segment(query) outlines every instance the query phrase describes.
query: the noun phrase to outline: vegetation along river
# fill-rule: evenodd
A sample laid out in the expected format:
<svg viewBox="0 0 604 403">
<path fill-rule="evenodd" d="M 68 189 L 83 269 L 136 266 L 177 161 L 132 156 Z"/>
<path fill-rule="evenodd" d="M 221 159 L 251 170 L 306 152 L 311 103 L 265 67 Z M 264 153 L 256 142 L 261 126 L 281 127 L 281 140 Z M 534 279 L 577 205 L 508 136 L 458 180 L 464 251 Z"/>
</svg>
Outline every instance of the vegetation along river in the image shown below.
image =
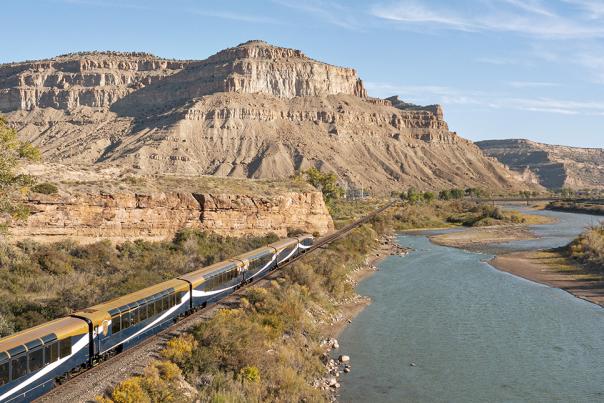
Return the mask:
<svg viewBox="0 0 604 403">
<path fill-rule="evenodd" d="M 382 262 L 379 271 L 358 286 L 359 293 L 370 296 L 373 301 L 342 334 L 340 340 L 341 350 L 351 355 L 352 372 L 342 378 L 341 402 L 604 402 L 604 309 L 560 290 L 541 285 L 497 270 L 485 262 L 493 256 L 464 251 L 432 244 L 425 235 L 399 235 L 398 243 L 416 249 L 406 257 L 392 256 Z M 545 211 L 539 213 L 559 218 L 559 223 L 533 227 L 534 231 L 544 237 L 536 241 L 521 241 L 501 246 L 505 250 L 558 247 L 565 244 L 598 219 L 587 215 Z"/>
</svg>

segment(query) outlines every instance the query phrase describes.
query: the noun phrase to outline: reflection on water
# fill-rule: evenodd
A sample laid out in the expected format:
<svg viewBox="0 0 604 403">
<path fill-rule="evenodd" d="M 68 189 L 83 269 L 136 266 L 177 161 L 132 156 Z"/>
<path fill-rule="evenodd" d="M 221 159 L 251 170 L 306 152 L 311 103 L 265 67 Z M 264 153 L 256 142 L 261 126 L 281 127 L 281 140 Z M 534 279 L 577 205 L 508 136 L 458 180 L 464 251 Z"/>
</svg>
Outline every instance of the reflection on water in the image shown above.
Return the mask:
<svg viewBox="0 0 604 403">
<path fill-rule="evenodd" d="M 496 270 L 485 262 L 490 256 L 434 245 L 425 236 L 401 235 L 398 240 L 402 244 L 416 249 L 406 257 L 390 257 L 380 265 L 381 270 L 360 284 L 358 291 L 374 300 L 341 335 L 340 350 L 351 356 L 352 372 L 342 377 L 342 402 L 593 402 L 604 401 L 604 309 L 574 297 L 561 290 L 549 288 Z M 504 245 L 506 249 L 523 249 L 561 246 L 577 235 L 584 227 L 596 221 L 592 216 L 554 212 L 542 212 L 560 218 L 560 223 L 549 226 L 536 226 L 536 231 L 544 237 L 538 241 L 520 242 Z"/>
</svg>

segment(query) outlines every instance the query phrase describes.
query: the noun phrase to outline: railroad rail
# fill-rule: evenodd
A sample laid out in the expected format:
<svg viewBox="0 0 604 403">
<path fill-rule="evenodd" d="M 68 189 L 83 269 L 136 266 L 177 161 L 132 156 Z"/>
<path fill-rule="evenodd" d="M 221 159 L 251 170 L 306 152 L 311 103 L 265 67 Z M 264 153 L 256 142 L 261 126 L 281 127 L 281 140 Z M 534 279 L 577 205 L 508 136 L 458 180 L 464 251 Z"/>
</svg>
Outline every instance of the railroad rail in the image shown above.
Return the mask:
<svg viewBox="0 0 604 403">
<path fill-rule="evenodd" d="M 157 352 L 168 340 L 189 329 L 196 324 L 208 319 L 222 306 L 227 306 L 235 304 L 241 295 L 241 291 L 249 287 L 249 284 L 224 299 L 210 305 L 203 309 L 183 318 L 170 327 L 152 336 L 133 347 L 122 352 L 100 363 L 95 366 L 72 376 L 46 394 L 33 401 L 37 403 L 55 402 L 59 401 L 82 402 L 93 400 L 95 396 L 104 394 L 108 386 L 115 384 L 135 373 L 141 373 L 148 363 L 157 356 Z M 281 269 L 290 265 L 308 254 L 329 244 L 343 237 L 354 229 L 366 223 L 386 210 L 398 203 L 398 201 L 392 201 L 367 215 L 319 239 L 303 254 L 299 255 L 285 263 L 277 270 L 250 285 L 258 285 L 267 284 L 270 280 L 275 278 Z"/>
</svg>

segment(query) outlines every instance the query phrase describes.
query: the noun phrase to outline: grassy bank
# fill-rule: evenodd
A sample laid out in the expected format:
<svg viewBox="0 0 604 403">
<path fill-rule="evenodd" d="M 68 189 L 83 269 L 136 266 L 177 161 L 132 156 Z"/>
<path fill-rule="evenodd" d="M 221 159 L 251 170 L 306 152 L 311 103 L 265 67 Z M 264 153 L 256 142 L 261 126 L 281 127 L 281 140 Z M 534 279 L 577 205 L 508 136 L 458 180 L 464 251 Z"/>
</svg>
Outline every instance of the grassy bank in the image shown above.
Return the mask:
<svg viewBox="0 0 604 403">
<path fill-rule="evenodd" d="M 586 203 L 568 202 L 557 201 L 555 202 L 550 202 L 545 208 L 550 210 L 580 213 L 598 215 L 604 215 L 604 205 Z"/>
<path fill-rule="evenodd" d="M 0 243 L 0 297 L 3 303 L 0 307 L 0 337 L 68 314 L 74 310 L 85 308 L 106 300 L 132 292 L 227 258 L 275 241 L 277 237 L 273 235 L 263 237 L 231 238 L 195 231 L 185 230 L 179 232 L 171 242 L 151 242 L 141 241 L 127 242 L 116 246 L 107 241 L 83 246 L 69 241 L 50 244 L 42 244 L 26 241 L 14 245 L 4 242 Z"/>
<path fill-rule="evenodd" d="M 537 220 L 535 216 L 523 214 L 519 212 L 506 210 L 499 207 L 482 204 L 469 200 L 443 201 L 438 200 L 429 203 L 417 204 L 407 204 L 392 211 L 392 217 L 394 229 L 399 230 L 405 230 L 423 228 L 437 228 L 461 226 L 468 227 L 478 227 L 515 224 L 532 224 Z"/>
<path fill-rule="evenodd" d="M 589 271 L 593 271 L 604 275 L 604 223 L 596 226 L 589 228 L 584 232 L 567 247 L 567 252 L 570 258 L 580 263 Z"/>
<path fill-rule="evenodd" d="M 331 395 L 328 391 L 316 387 L 317 381 L 325 375 L 325 349 L 320 343 L 324 336 L 322 330 L 330 323 L 340 304 L 354 294 L 354 289 L 347 279 L 351 272 L 366 262 L 367 254 L 378 245 L 378 236 L 390 230 L 385 218 L 379 218 L 365 225 L 318 253 L 311 254 L 283 271 L 281 276 L 264 288 L 255 286 L 245 291 L 237 307 L 219 311 L 216 315 L 187 334 L 173 339 L 161 353 L 162 360 L 152 363 L 142 375 L 132 377 L 121 383 L 106 397 L 98 400 L 120 403 L 138 401 L 156 402 L 168 401 L 236 402 L 251 401 L 328 401 Z"/>
</svg>

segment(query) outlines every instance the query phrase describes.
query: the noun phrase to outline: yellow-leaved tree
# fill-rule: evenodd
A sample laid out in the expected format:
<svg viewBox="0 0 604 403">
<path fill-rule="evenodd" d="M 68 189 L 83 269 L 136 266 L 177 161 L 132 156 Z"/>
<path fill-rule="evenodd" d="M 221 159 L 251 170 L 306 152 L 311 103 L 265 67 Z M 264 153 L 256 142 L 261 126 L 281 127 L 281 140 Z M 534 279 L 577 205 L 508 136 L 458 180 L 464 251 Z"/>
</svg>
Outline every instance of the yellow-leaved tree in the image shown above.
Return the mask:
<svg viewBox="0 0 604 403">
<path fill-rule="evenodd" d="M 21 204 L 15 201 L 14 196 L 20 192 L 25 192 L 34 182 L 31 176 L 17 173 L 17 169 L 20 163 L 25 160 L 34 161 L 41 159 L 39 150 L 30 144 L 19 140 L 16 131 L 8 126 L 6 119 L 0 116 L 0 231 L 6 228 L 9 219 L 24 219 L 28 214 L 28 210 Z"/>
</svg>

